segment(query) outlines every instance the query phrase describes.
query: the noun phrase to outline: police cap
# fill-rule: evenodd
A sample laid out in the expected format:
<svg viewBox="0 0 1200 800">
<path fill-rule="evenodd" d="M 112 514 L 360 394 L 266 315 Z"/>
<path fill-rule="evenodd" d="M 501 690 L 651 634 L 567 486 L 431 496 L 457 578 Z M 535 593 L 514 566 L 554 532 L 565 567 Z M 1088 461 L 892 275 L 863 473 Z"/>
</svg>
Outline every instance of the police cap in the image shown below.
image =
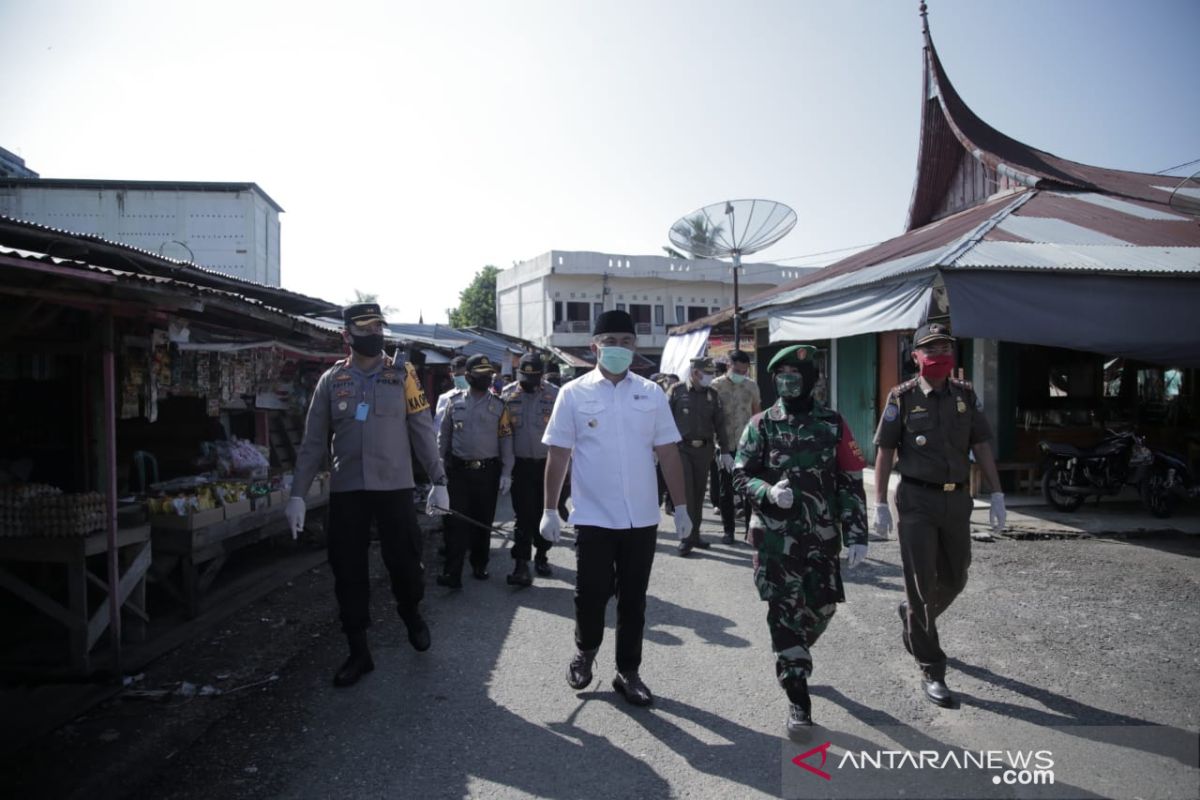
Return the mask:
<svg viewBox="0 0 1200 800">
<path fill-rule="evenodd" d="M 715 366 L 713 360 L 707 357 L 698 357 L 690 360 L 691 369 L 700 371 L 707 374 L 715 374 Z"/>
<path fill-rule="evenodd" d="M 352 325 L 364 325 L 374 321 L 386 323 L 378 303 L 358 303 L 344 307 L 343 312 L 344 323 L 348 327 Z"/>
<path fill-rule="evenodd" d="M 485 354 L 476 354 L 468 357 L 465 365 L 467 373 L 475 375 L 492 374 L 496 374 L 496 366 Z"/>
<path fill-rule="evenodd" d="M 518 367 L 518 371 L 520 375 L 541 375 L 545 370 L 543 361 L 540 355 L 533 353 L 526 353 L 520 359 Z"/>
<path fill-rule="evenodd" d="M 951 335 L 948 327 L 941 323 L 933 322 L 922 326 L 915 331 L 913 338 L 913 347 L 918 347 L 938 341 L 956 342 L 955 338 Z"/>
</svg>

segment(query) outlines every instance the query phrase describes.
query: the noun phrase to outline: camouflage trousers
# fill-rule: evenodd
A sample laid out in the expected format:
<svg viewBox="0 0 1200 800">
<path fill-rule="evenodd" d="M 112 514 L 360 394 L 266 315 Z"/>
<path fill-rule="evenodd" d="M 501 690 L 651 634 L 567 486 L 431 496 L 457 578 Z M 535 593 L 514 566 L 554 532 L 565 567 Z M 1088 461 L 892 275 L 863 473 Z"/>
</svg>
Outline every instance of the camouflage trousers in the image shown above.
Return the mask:
<svg viewBox="0 0 1200 800">
<path fill-rule="evenodd" d="M 789 557 L 764 559 L 755 569 L 755 581 L 761 597 L 768 602 L 767 622 L 776 658 L 776 674 L 780 684 L 786 688 L 790 680 L 809 677 L 813 671 L 812 648 L 827 627 L 844 595 L 837 557 L 814 553 L 803 559 Z"/>
</svg>

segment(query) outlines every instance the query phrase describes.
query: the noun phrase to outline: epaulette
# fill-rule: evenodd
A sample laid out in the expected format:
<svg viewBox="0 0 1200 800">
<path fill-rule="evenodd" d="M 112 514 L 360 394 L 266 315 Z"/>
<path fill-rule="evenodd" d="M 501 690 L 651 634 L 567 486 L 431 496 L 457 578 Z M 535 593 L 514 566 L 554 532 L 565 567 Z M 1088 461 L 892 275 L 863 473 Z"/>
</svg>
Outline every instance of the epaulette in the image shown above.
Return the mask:
<svg viewBox="0 0 1200 800">
<path fill-rule="evenodd" d="M 917 387 L 919 384 L 918 378 L 913 378 L 895 386 L 889 391 L 889 396 L 894 396 L 898 397 L 903 394 Z"/>
<path fill-rule="evenodd" d="M 500 394 L 501 399 L 508 401 L 514 393 L 520 388 L 519 383 L 520 382 L 514 381 L 502 387 Z"/>
<path fill-rule="evenodd" d="M 973 391 L 973 384 L 969 381 L 952 377 L 950 377 L 949 381 L 952 385 L 969 391 Z"/>
</svg>

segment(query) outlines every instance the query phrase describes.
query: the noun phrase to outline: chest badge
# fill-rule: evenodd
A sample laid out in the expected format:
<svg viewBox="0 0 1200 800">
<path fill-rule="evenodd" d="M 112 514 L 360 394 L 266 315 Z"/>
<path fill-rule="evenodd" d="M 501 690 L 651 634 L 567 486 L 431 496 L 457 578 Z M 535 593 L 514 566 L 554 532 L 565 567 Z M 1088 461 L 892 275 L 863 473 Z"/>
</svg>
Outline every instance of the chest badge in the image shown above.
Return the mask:
<svg viewBox="0 0 1200 800">
<path fill-rule="evenodd" d="M 344 400 L 338 403 L 338 411 L 345 411 L 348 407 L 348 403 Z"/>
<path fill-rule="evenodd" d="M 927 438 L 923 435 L 917 435 L 915 438 L 915 443 L 919 446 L 924 446 L 927 442 Z"/>
<path fill-rule="evenodd" d="M 961 414 L 966 412 L 967 408 L 965 404 L 961 398 L 957 400 L 957 412 Z"/>
</svg>

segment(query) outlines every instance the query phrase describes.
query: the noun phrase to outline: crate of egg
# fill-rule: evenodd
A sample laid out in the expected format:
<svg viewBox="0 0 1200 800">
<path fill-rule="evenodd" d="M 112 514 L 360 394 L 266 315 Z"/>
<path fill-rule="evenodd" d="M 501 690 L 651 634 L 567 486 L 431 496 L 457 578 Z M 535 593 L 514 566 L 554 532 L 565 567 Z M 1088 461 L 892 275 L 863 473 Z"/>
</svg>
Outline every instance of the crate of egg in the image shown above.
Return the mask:
<svg viewBox="0 0 1200 800">
<path fill-rule="evenodd" d="M 61 495 L 61 490 L 51 485 L 36 483 L 20 483 L 0 486 L 0 536 L 17 536 L 26 535 L 24 520 L 25 509 L 30 501 L 40 497 Z"/>
<path fill-rule="evenodd" d="M 99 492 L 51 495 L 35 498 L 26 504 L 24 518 L 26 529 L 30 535 L 49 537 L 71 537 L 84 536 L 105 527 L 105 497 Z"/>
</svg>

